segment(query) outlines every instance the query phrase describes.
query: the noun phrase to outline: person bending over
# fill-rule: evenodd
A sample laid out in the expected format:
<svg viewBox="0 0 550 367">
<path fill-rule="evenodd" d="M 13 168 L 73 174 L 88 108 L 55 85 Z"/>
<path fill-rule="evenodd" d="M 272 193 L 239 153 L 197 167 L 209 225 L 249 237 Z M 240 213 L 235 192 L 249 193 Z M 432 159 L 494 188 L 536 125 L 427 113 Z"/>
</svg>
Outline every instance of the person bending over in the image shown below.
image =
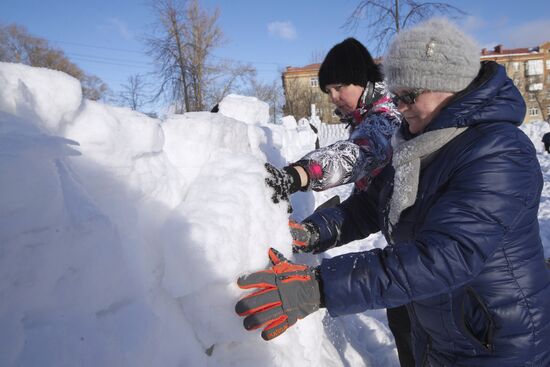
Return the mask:
<svg viewBox="0 0 550 367">
<path fill-rule="evenodd" d="M 415 365 L 436 367 L 451 366 L 550 366 L 550 272 L 546 265 L 537 218 L 543 184 L 542 174 L 532 142 L 519 128 L 525 114 L 525 102 L 502 66 L 492 61 L 479 62 L 479 47 L 447 19 L 435 19 L 400 32 L 393 41 L 383 60 L 387 82 L 404 117 L 403 124 L 393 139 L 393 159 L 373 180 L 366 191 L 355 193 L 337 207 L 321 209 L 304 220 L 318 229 L 319 237 L 305 245 L 321 251 L 382 231 L 388 243 L 387 247 L 324 259 L 319 267 L 294 264 L 271 249 L 272 267 L 238 278 L 238 285 L 244 289 L 257 289 L 236 303 L 236 312 L 241 315 L 246 329 L 263 328 L 262 337 L 268 340 L 278 336 L 298 320 L 324 306 L 333 317 L 374 309 L 405 306 L 410 320 L 410 334 Z"/>
</svg>

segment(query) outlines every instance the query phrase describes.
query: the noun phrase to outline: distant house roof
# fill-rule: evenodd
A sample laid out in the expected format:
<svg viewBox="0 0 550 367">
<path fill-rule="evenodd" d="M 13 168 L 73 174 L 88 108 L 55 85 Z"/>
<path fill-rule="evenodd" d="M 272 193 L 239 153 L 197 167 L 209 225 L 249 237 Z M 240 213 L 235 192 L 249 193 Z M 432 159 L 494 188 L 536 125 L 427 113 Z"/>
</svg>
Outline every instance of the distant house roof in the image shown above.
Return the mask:
<svg viewBox="0 0 550 367">
<path fill-rule="evenodd" d="M 546 42 L 539 46 L 507 49 L 503 48 L 502 44 L 495 46 L 491 51 L 486 48 L 483 48 L 480 53 L 480 58 L 488 58 L 503 57 L 517 55 L 523 55 L 538 54 L 543 47 L 543 51 L 547 49 L 550 50 L 550 42 Z M 322 63 L 313 63 L 302 67 L 287 66 L 284 74 L 299 74 L 308 74 L 317 73 Z M 381 56 L 374 59 L 375 63 L 380 64 L 382 60 Z"/>
<path fill-rule="evenodd" d="M 302 67 L 298 67 L 288 66 L 286 68 L 285 73 L 308 73 L 315 72 L 315 73 L 320 69 L 321 63 L 313 63 Z M 382 57 L 378 57 L 374 59 L 375 64 L 380 64 L 382 60 Z"/>
<path fill-rule="evenodd" d="M 319 70 L 321 64 L 319 63 L 314 63 L 301 67 L 297 67 L 287 66 L 285 72 L 290 73 L 299 73 L 317 71 Z"/>
<path fill-rule="evenodd" d="M 539 51 L 539 47 L 523 48 L 504 49 L 502 44 L 498 44 L 500 45 L 495 46 L 493 50 L 488 50 L 484 47 L 481 51 L 481 57 L 492 57 L 505 56 L 525 54 L 538 53 Z"/>
</svg>

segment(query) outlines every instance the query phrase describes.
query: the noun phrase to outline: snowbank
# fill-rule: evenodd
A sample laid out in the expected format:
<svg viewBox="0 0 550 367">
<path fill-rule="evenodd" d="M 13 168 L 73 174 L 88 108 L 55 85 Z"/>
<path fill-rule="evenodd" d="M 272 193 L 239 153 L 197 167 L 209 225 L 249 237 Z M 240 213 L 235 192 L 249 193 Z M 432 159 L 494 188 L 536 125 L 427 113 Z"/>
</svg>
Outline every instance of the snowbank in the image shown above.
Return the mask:
<svg viewBox="0 0 550 367">
<path fill-rule="evenodd" d="M 222 114 L 202 112 L 169 117 L 165 122 L 128 110 L 82 99 L 78 82 L 63 73 L 0 62 L 0 298 L 0 366 L 49 366 L 68 365 L 91 366 L 237 366 L 340 366 L 345 364 L 323 325 L 324 311 L 312 315 L 271 343 L 264 342 L 257 332 L 246 332 L 232 308 L 242 292 L 235 287 L 235 279 L 244 272 L 267 266 L 267 248 L 273 245 L 290 256 L 290 236 L 288 232 L 286 206 L 272 204 L 264 180 L 264 161 L 279 163 L 294 159 L 313 148 L 299 143 L 279 149 L 297 139 L 298 130 L 266 125 L 264 102 L 231 104 L 234 96 L 220 103 Z M 306 194 L 300 201 L 314 203 L 313 194 Z M 383 341 L 393 354 L 391 340 Z"/>
<path fill-rule="evenodd" d="M 264 186 L 264 161 L 280 166 L 297 159 L 313 148 L 314 136 L 306 120 L 290 126 L 269 124 L 264 102 L 233 95 L 220 102 L 220 113 L 200 112 L 168 117 L 164 122 L 130 110 L 82 100 L 79 82 L 63 73 L 0 62 L 0 300 L 0 366 L 398 366 L 396 354 L 383 309 L 332 319 L 323 310 L 307 317 L 275 340 L 265 343 L 256 332 L 245 332 L 232 307 L 243 293 L 234 284 L 240 274 L 267 266 L 267 247 L 273 246 L 291 257 L 285 205 L 272 205 L 269 190 Z M 300 193 L 292 197 L 296 220 L 310 213 L 312 208 L 337 193 L 346 198 L 350 187 L 342 187 L 321 193 Z M 545 247 L 550 254 L 550 188 L 545 185 L 539 218 Z M 385 246 L 383 238 L 377 235 L 321 256 Z M 537 145 L 547 125 L 541 123 L 524 127 Z M 550 158 L 539 146 L 539 155 L 546 183 L 550 178 Z M 299 254 L 297 261 L 315 264 L 320 258 Z"/>
<path fill-rule="evenodd" d="M 224 115 L 244 122 L 248 124 L 267 124 L 269 121 L 269 105 L 263 101 L 259 101 L 256 97 L 240 96 L 241 95 L 230 94 L 223 99 L 219 104 L 219 113 Z"/>
</svg>

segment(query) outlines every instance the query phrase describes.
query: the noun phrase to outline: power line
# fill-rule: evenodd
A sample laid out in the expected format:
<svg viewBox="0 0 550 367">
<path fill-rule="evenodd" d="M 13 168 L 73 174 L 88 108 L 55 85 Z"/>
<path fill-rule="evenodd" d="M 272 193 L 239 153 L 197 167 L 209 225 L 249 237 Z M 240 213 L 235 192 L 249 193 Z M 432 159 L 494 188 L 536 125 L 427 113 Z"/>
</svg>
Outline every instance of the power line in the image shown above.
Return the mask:
<svg viewBox="0 0 550 367">
<path fill-rule="evenodd" d="M 278 67 L 282 65 L 281 63 L 273 62 L 254 61 L 250 60 L 247 60 L 231 59 L 211 54 L 212 57 L 224 60 L 237 61 L 246 63 L 259 64 L 269 64 L 278 66 Z"/>
<path fill-rule="evenodd" d="M 72 60 L 90 62 L 101 64 L 118 66 L 127 67 L 131 67 L 145 69 L 151 69 L 155 67 L 154 63 L 142 62 L 136 62 L 129 60 L 120 59 L 103 57 L 81 54 L 73 53 L 66 53 Z M 255 68 L 255 72 L 261 73 L 278 72 L 277 68 L 266 69 L 262 68 L 262 69 Z"/>
<path fill-rule="evenodd" d="M 133 53 L 141 54 L 146 57 L 147 53 L 143 51 L 124 49 L 119 48 L 109 47 L 79 43 L 66 41 L 54 40 L 49 40 L 52 42 L 67 44 L 90 48 L 107 50 L 114 51 Z M 274 65 L 278 67 L 284 67 L 285 64 L 278 62 L 274 62 L 251 60 L 246 60 L 230 58 L 220 56 L 213 54 L 211 54 L 212 57 L 217 59 L 235 61 L 254 64 Z"/>
<path fill-rule="evenodd" d="M 93 45 L 71 42 L 68 41 L 50 40 L 52 42 L 65 44 L 69 44 L 78 46 L 92 48 L 99 49 L 103 49 L 107 50 L 125 52 L 142 54 L 145 55 L 146 53 L 142 51 L 124 49 L 109 47 Z"/>
<path fill-rule="evenodd" d="M 92 55 L 83 54 L 77 53 L 73 53 L 71 52 L 66 54 L 73 57 L 83 57 L 93 59 L 95 59 L 99 61 L 106 61 L 122 63 L 128 64 L 132 64 L 140 66 L 153 66 L 153 63 L 149 62 L 143 62 L 125 59 L 123 59 L 107 57 Z"/>
<path fill-rule="evenodd" d="M 149 69 L 151 68 L 144 66 L 146 65 L 133 65 L 122 63 L 111 62 L 107 61 L 103 61 L 91 58 L 81 57 L 76 56 L 71 58 L 74 59 L 72 60 L 89 62 L 101 64 L 118 66 L 125 67 L 129 67 L 145 69 Z"/>
</svg>

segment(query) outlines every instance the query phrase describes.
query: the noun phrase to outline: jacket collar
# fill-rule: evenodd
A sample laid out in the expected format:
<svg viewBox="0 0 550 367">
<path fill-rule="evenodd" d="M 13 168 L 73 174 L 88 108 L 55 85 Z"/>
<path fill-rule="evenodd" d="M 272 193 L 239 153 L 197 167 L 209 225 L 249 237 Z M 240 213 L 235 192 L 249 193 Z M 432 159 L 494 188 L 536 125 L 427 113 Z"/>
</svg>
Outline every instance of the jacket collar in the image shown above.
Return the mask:
<svg viewBox="0 0 550 367">
<path fill-rule="evenodd" d="M 465 131 L 468 127 L 451 127 L 423 133 L 408 141 L 399 130 L 392 138 L 392 145 L 394 152 L 392 159 L 392 166 L 394 167 L 393 192 L 389 203 L 388 222 L 388 232 L 391 238 L 393 228 L 398 222 L 402 211 L 410 207 L 415 203 L 417 195 L 420 174 L 423 162 L 430 159 L 433 154 L 444 146 L 450 141 Z"/>
<path fill-rule="evenodd" d="M 507 75 L 504 67 L 492 61 L 481 62 L 481 67 L 478 75 L 466 89 L 457 93 L 449 103 L 427 127 L 426 132 L 449 127 L 473 126 L 479 123 L 496 122 L 508 122 L 517 125 L 521 124 L 525 115 L 525 103 L 519 91 Z"/>
<path fill-rule="evenodd" d="M 382 110 L 395 109 L 391 100 L 391 98 L 384 82 L 377 82 L 375 83 L 369 82 L 365 88 L 358 102 L 357 107 L 354 111 L 348 114 L 344 115 L 338 110 L 334 111 L 340 118 L 341 122 L 353 127 L 359 125 L 364 119 L 367 114 L 377 112 Z"/>
</svg>

